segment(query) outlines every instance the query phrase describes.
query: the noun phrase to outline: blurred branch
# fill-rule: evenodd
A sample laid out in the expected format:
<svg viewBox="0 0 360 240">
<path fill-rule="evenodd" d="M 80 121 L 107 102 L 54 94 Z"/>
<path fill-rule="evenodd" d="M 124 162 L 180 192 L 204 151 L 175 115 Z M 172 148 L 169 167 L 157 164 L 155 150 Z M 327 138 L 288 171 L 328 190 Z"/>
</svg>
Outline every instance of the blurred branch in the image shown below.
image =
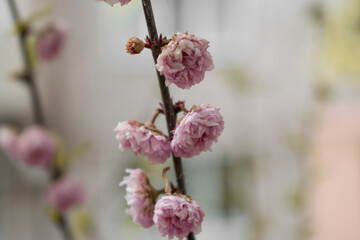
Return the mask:
<svg viewBox="0 0 360 240">
<path fill-rule="evenodd" d="M 19 32 L 18 32 L 20 47 L 21 52 L 24 65 L 24 71 L 22 77 L 25 81 L 29 88 L 34 111 L 35 123 L 42 126 L 45 126 L 45 122 L 41 106 L 38 92 L 35 80 L 34 70 L 33 68 L 31 52 L 30 52 L 28 47 L 29 25 L 22 21 L 19 15 L 18 9 L 16 5 L 15 0 L 8 0 L 9 7 L 14 23 L 18 28 Z M 59 212 L 58 218 L 55 222 L 66 240 L 74 240 L 71 232 L 69 226 L 67 219 L 65 215 Z M 56 171 L 56 166 L 51 172 L 51 181 L 54 182 L 60 178 L 64 173 Z"/>
</svg>

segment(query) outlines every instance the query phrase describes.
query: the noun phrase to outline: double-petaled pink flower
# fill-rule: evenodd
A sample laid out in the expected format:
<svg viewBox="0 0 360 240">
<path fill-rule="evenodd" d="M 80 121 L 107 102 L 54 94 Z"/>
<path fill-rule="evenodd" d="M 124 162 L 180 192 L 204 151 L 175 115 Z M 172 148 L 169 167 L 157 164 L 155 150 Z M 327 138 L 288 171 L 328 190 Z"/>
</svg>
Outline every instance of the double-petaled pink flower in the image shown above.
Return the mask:
<svg viewBox="0 0 360 240">
<path fill-rule="evenodd" d="M 46 130 L 37 126 L 33 126 L 26 129 L 19 137 L 17 147 L 18 155 L 18 159 L 30 165 L 34 166 L 38 166 L 42 167 L 47 168 L 51 166 L 54 160 L 56 150 L 56 146 L 54 140 Z"/>
<path fill-rule="evenodd" d="M 36 51 L 37 55 L 41 60 L 46 61 L 50 61 L 54 59 L 60 52 L 62 50 L 66 40 L 67 36 L 67 34 L 63 26 L 59 23 L 53 23 L 46 28 L 39 34 L 36 45 Z"/>
<path fill-rule="evenodd" d="M 191 232 L 197 234 L 201 232 L 201 225 L 205 214 L 202 210 L 199 204 L 195 201 L 186 196 L 180 195 L 168 195 L 162 197 L 155 205 L 154 217 L 153 219 L 156 226 L 161 235 L 164 236 L 168 235 L 168 238 L 172 240 L 175 235 L 180 240 L 187 236 Z"/>
<path fill-rule="evenodd" d="M 205 72 L 215 69 L 214 68 L 212 57 L 207 50 L 209 46 L 209 41 L 186 33 L 179 33 L 174 35 L 172 39 L 167 46 L 163 47 L 161 53 L 157 59 L 156 67 L 160 74 L 165 76 L 166 80 L 165 82 L 167 86 L 173 83 L 177 86 L 183 89 L 188 89 L 194 85 L 200 83 L 204 78 Z"/>
<path fill-rule="evenodd" d="M 139 154 L 148 157 L 150 163 L 163 163 L 170 157 L 171 151 L 171 147 L 169 142 L 164 135 L 161 134 L 148 129 L 144 126 L 140 126 L 137 122 L 133 121 L 128 121 L 124 122 L 119 122 L 117 126 L 114 130 L 118 133 L 116 137 L 119 143 L 119 147 L 121 150 L 130 149 L 136 154 Z"/>
<path fill-rule="evenodd" d="M 121 186 L 126 185 L 126 193 L 125 197 L 127 204 L 131 207 L 127 211 L 128 214 L 132 216 L 134 222 L 140 225 L 144 228 L 149 228 L 154 224 L 153 220 L 154 210 L 154 201 L 155 201 L 151 186 L 148 178 L 144 171 L 140 169 L 126 169 L 126 172 L 129 173 L 129 176 L 124 177 L 123 181 L 119 184 Z"/>
<path fill-rule="evenodd" d="M 0 126 L 0 147 L 5 153 L 11 157 L 16 158 L 18 157 L 18 145 L 17 140 L 18 142 L 18 136 L 16 132 L 13 128 L 6 126 Z"/>
<path fill-rule="evenodd" d="M 82 184 L 78 181 L 71 178 L 68 177 L 61 179 L 50 186 L 47 194 L 47 198 L 50 205 L 60 211 L 64 212 L 73 207 L 75 207 L 81 204 L 85 201 L 85 197 L 86 195 L 85 190 Z"/>
<path fill-rule="evenodd" d="M 121 5 L 122 6 L 127 4 L 132 0 L 96 0 L 98 1 L 102 1 L 107 3 L 111 5 L 112 6 L 115 4 L 120 3 Z"/>
<path fill-rule="evenodd" d="M 173 132 L 173 139 L 171 143 L 172 151 L 176 157 L 184 157 L 189 158 L 197 155 L 204 151 L 211 151 L 211 147 L 213 143 L 217 141 L 224 128 L 224 123 L 223 118 L 220 113 L 218 108 L 215 108 L 209 105 L 201 105 L 196 107 L 185 115 L 180 122 L 178 122 Z"/>
</svg>

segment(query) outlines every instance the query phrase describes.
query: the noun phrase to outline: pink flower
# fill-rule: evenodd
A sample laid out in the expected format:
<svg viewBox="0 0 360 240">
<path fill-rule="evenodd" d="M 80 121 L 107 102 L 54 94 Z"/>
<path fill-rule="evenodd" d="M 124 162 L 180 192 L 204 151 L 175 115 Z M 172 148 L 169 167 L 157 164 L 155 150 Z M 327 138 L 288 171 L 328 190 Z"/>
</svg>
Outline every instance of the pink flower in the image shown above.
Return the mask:
<svg viewBox="0 0 360 240">
<path fill-rule="evenodd" d="M 15 130 L 7 126 L 0 126 L 0 148 L 7 154 L 11 157 L 16 158 L 17 158 L 18 154 L 18 148 L 17 144 L 18 136 Z"/>
<path fill-rule="evenodd" d="M 50 205 L 60 211 L 66 211 L 71 208 L 77 206 L 81 204 L 85 201 L 85 190 L 82 184 L 78 181 L 74 179 L 68 177 L 59 180 L 51 185 L 48 191 L 47 196 L 48 201 Z"/>
<path fill-rule="evenodd" d="M 117 126 L 114 130 L 118 133 L 116 137 L 119 143 L 119 147 L 121 150 L 130 149 L 136 154 L 139 154 L 148 157 L 150 163 L 164 163 L 170 156 L 171 152 L 171 148 L 170 144 L 164 135 L 152 131 L 148 129 L 144 126 L 140 126 L 137 122 L 133 121 L 128 121 L 124 122 L 119 122 Z"/>
<path fill-rule="evenodd" d="M 63 26 L 62 26 L 58 23 L 53 23 L 41 32 L 38 37 L 36 45 L 36 52 L 40 59 L 44 61 L 50 61 L 54 59 L 59 53 L 62 49 L 65 43 L 67 35 L 65 30 Z"/>
<path fill-rule="evenodd" d="M 140 169 L 126 169 L 126 172 L 129 173 L 129 176 L 124 177 L 123 181 L 118 184 L 121 186 L 126 185 L 126 193 L 125 197 L 127 204 L 131 207 L 126 212 L 133 217 L 134 222 L 140 225 L 144 228 L 148 228 L 153 225 L 154 203 L 157 199 L 153 199 L 152 189 L 148 178 L 144 171 Z"/>
<path fill-rule="evenodd" d="M 111 5 L 112 6 L 115 4 L 120 3 L 121 5 L 122 6 L 127 4 L 132 0 L 96 0 L 98 1 L 102 1 L 107 3 Z"/>
<path fill-rule="evenodd" d="M 163 237 L 167 235 L 171 240 L 175 236 L 180 240 L 187 236 L 191 232 L 197 234 L 201 232 L 201 226 L 203 219 L 204 215 L 205 215 L 198 203 L 188 197 L 181 195 L 168 195 L 163 197 L 156 203 L 155 207 L 154 216 L 153 220 L 158 230 Z"/>
<path fill-rule="evenodd" d="M 212 57 L 208 51 L 209 43 L 207 40 L 184 33 L 185 34 L 179 33 L 174 35 L 174 36 L 167 46 L 163 47 L 162 51 L 157 60 L 156 67 L 160 74 L 165 76 L 167 86 L 173 83 L 183 89 L 188 89 L 194 85 L 199 83 L 204 79 L 205 71 L 209 71 L 214 69 Z"/>
<path fill-rule="evenodd" d="M 180 122 L 178 122 L 173 132 L 174 135 L 171 143 L 172 151 L 176 157 L 185 157 L 189 158 L 195 156 L 199 154 L 203 151 L 211 151 L 211 145 L 216 142 L 218 138 L 222 132 L 224 128 L 224 123 L 223 118 L 220 113 L 218 108 L 215 108 L 208 105 L 201 105 L 186 114 Z"/>
<path fill-rule="evenodd" d="M 50 167 L 53 161 L 55 156 L 56 146 L 54 141 L 47 131 L 39 126 L 33 126 L 26 129 L 20 136 L 18 141 L 18 145 L 19 159 L 20 160 L 30 165 L 36 166 L 40 166 L 45 168 Z"/>
</svg>

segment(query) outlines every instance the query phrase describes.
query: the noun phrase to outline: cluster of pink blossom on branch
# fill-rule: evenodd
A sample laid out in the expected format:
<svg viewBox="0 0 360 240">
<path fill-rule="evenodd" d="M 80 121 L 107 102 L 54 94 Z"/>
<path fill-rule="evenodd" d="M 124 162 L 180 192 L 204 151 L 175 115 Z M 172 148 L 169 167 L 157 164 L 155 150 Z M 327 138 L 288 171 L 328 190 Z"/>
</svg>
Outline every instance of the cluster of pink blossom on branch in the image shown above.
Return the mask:
<svg viewBox="0 0 360 240">
<path fill-rule="evenodd" d="M 51 167 L 53 163 L 55 157 L 56 147 L 55 142 L 51 136 L 44 128 L 37 126 L 32 126 L 25 129 L 21 134 L 17 134 L 17 132 L 13 128 L 5 126 L 1 126 L 0 131 L 0 146 L 8 155 L 14 159 L 27 164 L 31 166 L 37 167 L 41 167 L 47 169 Z"/>
<path fill-rule="evenodd" d="M 151 50 L 155 61 L 163 102 L 149 122 L 142 123 L 134 120 L 119 122 L 114 130 L 121 150 L 131 149 L 134 153 L 147 157 L 152 164 L 162 164 L 172 155 L 173 157 L 178 186 L 176 187 L 169 183 L 166 175 L 167 167 L 163 172 L 163 177 L 166 185 L 164 189 L 158 190 L 151 185 L 148 177 L 142 169 L 127 169 L 126 172 L 130 174 L 125 177 L 120 186 L 126 185 L 126 200 L 130 208 L 127 213 L 131 215 L 134 222 L 145 228 L 155 225 L 161 236 L 166 236 L 170 239 L 176 237 L 182 240 L 185 236 L 190 240 L 195 239 L 194 234 L 201 233 L 201 226 L 205 215 L 198 202 L 192 199 L 185 191 L 181 157 L 191 158 L 205 151 L 210 151 L 212 146 L 218 139 L 224 128 L 224 121 L 218 108 L 205 104 L 194 106 L 189 110 L 185 108 L 185 103 L 181 101 L 173 104 L 167 87 L 172 83 L 182 89 L 188 89 L 204 80 L 205 73 L 214 69 L 212 57 L 208 51 L 209 41 L 188 33 L 178 33 L 173 35 L 171 39 L 162 36 L 158 37 L 150 0 L 142 0 L 143 7 L 149 33 L 144 42 L 136 37 L 130 38 L 126 45 L 126 51 L 132 55 L 139 54 L 146 48 Z M 168 128 L 168 136 L 155 126 L 155 120 L 161 114 L 165 114 Z M 112 6 L 117 3 L 124 5 L 128 4 L 130 0 L 101 0 Z M 184 114 L 176 123 L 176 118 L 179 113 Z M 165 195 L 158 200 L 161 193 Z"/>
<path fill-rule="evenodd" d="M 31 126 L 27 128 L 19 135 L 13 128 L 4 125 L 0 127 L 0 148 L 10 157 L 15 160 L 33 167 L 38 167 L 49 171 L 54 169 L 61 178 L 60 178 L 53 182 L 48 189 L 48 196 L 47 198 L 50 205 L 60 212 L 64 212 L 83 203 L 85 199 L 85 190 L 82 184 L 76 180 L 66 176 L 62 176 L 66 166 L 60 166 L 56 158 L 56 143 L 53 136 L 44 128 L 39 126 Z"/>
<path fill-rule="evenodd" d="M 173 140 L 170 142 L 168 137 L 155 127 L 154 123 L 147 123 L 143 124 L 136 121 L 131 121 L 119 122 L 114 131 L 117 132 L 116 138 L 119 143 L 120 150 L 131 149 L 135 154 L 139 154 L 147 157 L 150 163 L 164 163 L 170 156 L 172 151 L 176 157 L 183 157 L 190 158 L 200 154 L 202 151 L 211 151 L 212 144 L 217 141 L 224 128 L 224 122 L 218 108 L 215 108 L 209 105 L 202 105 L 198 106 L 194 106 L 191 111 L 186 111 L 185 115 L 178 121 L 173 133 Z"/>
<path fill-rule="evenodd" d="M 205 215 L 199 204 L 188 196 L 186 196 L 176 192 L 171 193 L 177 189 L 172 189 L 169 184 L 168 180 L 165 180 L 167 187 L 158 191 L 151 185 L 148 177 L 144 171 L 140 169 L 127 169 L 126 172 L 129 173 L 120 184 L 120 186 L 126 185 L 126 193 L 125 197 L 130 208 L 126 212 L 133 217 L 133 221 L 145 229 L 155 225 L 162 237 L 163 236 L 168 236 L 171 240 L 175 236 L 181 240 L 192 232 L 196 234 L 201 232 L 201 224 Z M 166 195 L 157 200 L 158 195 L 165 193 Z"/>
<path fill-rule="evenodd" d="M 6 125 L 0 125 L 0 149 L 9 156 L 11 160 L 25 164 L 32 168 L 40 168 L 44 170 L 49 174 L 50 180 L 50 184 L 48 188 L 47 199 L 49 206 L 47 213 L 51 219 L 59 228 L 66 240 L 73 240 L 74 238 L 66 216 L 67 211 L 84 203 L 86 194 L 84 187 L 81 183 L 68 176 L 67 171 L 71 161 L 74 157 L 84 150 L 78 146 L 68 151 L 64 149 L 60 141 L 59 137 L 51 133 L 46 126 L 37 87 L 36 76 L 36 59 L 46 63 L 55 60 L 63 50 L 67 39 L 67 32 L 62 23 L 58 22 L 53 22 L 40 29 L 36 28 L 37 25 L 32 23 L 48 12 L 42 9 L 34 13 L 29 17 L 24 19 L 20 17 L 18 8 L 15 0 L 8 0 L 8 4 L 16 29 L 18 35 L 24 68 L 21 72 L 15 75 L 19 80 L 24 82 L 29 89 L 34 115 L 34 124 L 26 128 L 19 133 L 12 128 Z"/>
</svg>

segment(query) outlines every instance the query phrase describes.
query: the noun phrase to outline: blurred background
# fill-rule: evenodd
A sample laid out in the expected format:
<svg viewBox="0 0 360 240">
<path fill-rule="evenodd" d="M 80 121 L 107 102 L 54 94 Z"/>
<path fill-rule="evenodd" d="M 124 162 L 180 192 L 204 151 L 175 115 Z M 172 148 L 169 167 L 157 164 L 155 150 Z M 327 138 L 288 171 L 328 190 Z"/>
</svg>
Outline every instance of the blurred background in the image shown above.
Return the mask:
<svg viewBox="0 0 360 240">
<path fill-rule="evenodd" d="M 356 240 L 360 238 L 360 0 L 196 0 L 153 0 L 153 6 L 159 32 L 170 38 L 175 31 L 193 33 L 210 41 L 210 51 L 214 59 L 215 70 L 207 73 L 204 81 L 187 91 L 171 86 L 170 90 L 175 100 L 184 100 L 189 108 L 195 104 L 207 103 L 220 108 L 225 121 L 225 130 L 211 152 L 183 161 L 189 194 L 200 203 L 206 214 L 202 232 L 196 239 L 205 240 Z M 60 19 L 67 26 L 68 40 L 64 49 L 54 62 L 37 64 L 36 74 L 42 106 L 48 126 L 61 135 L 69 148 L 84 141 L 91 144 L 90 150 L 70 168 L 71 173 L 84 183 L 88 192 L 88 200 L 86 205 L 92 220 L 92 233 L 83 239 L 115 240 L 120 239 L 162 239 L 154 228 L 142 231 L 126 213 L 125 191 L 117 185 L 125 174 L 125 168 L 141 167 L 149 172 L 151 182 L 158 187 L 163 186 L 159 173 L 164 166 L 151 166 L 146 159 L 134 156 L 131 151 L 120 152 L 113 129 L 119 121 L 134 119 L 144 122 L 150 119 L 161 98 L 150 52 L 146 51 L 137 56 L 129 56 L 124 49 L 128 38 L 134 36 L 145 38 L 147 31 L 140 0 L 135 0 L 123 7 L 87 0 L 17 0 L 21 16 L 26 17 L 48 3 L 53 10 L 36 24 Z M 56 240 L 62 237 L 45 215 L 47 178 L 45 172 L 18 164 L 0 152 L 0 240 Z M 10 123 L 21 128 L 32 123 L 33 117 L 28 89 L 22 82 L 16 81 L 10 76 L 22 68 L 21 54 L 6 1 L 0 1 L 0 123 Z M 160 117 L 157 126 L 165 131 L 165 121 Z"/>
</svg>

